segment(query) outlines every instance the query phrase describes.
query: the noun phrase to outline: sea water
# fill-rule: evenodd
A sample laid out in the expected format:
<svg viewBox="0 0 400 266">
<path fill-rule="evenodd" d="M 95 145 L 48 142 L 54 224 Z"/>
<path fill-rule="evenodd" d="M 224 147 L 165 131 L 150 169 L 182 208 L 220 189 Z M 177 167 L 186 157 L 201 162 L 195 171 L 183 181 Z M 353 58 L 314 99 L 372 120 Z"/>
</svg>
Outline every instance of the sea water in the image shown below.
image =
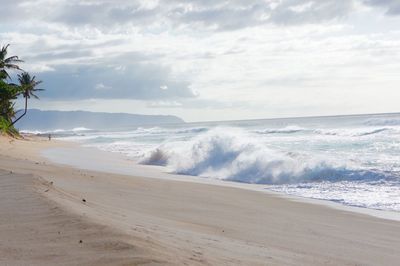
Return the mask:
<svg viewBox="0 0 400 266">
<path fill-rule="evenodd" d="M 85 146 L 96 147 L 102 150 L 121 153 L 126 155 L 139 164 L 164 166 L 170 173 L 198 176 L 204 178 L 216 179 L 247 183 L 258 184 L 265 189 L 298 196 L 333 201 L 346 205 L 394 211 L 400 211 L 400 114 L 381 114 L 379 115 L 365 115 L 257 120 L 193 123 L 157 126 L 133 127 L 110 131 L 104 130 L 90 130 L 83 127 L 70 130 L 58 130 L 52 133 L 62 139 L 80 142 Z"/>
</svg>

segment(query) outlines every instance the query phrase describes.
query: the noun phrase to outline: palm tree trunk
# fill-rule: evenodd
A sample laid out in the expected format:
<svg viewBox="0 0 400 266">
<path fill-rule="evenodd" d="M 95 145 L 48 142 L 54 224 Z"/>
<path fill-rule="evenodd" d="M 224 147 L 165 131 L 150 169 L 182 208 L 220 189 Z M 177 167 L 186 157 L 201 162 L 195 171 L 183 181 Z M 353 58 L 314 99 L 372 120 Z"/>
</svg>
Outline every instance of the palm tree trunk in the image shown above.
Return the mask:
<svg viewBox="0 0 400 266">
<path fill-rule="evenodd" d="M 26 115 L 27 111 L 28 99 L 28 97 L 25 97 L 25 109 L 23 114 L 14 121 L 12 122 L 10 126 L 12 126 L 25 115 Z"/>
</svg>

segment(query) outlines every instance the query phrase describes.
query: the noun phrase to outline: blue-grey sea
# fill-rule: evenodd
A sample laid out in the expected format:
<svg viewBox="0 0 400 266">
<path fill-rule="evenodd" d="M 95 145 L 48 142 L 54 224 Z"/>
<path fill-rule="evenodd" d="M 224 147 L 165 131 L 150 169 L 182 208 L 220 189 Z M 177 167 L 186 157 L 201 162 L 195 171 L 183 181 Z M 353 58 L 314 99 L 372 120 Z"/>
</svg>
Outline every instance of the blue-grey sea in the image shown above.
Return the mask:
<svg viewBox="0 0 400 266">
<path fill-rule="evenodd" d="M 102 150 L 124 154 L 139 164 L 158 165 L 164 166 L 171 173 L 199 176 L 205 178 L 235 181 L 262 185 L 265 189 L 298 196 L 333 201 L 347 205 L 383 210 L 400 211 L 400 114 L 368 115 L 254 120 L 221 122 L 211 122 L 125 128 L 109 131 L 90 130 L 84 127 L 69 130 L 61 129 L 52 132 L 61 139 L 79 142 L 86 146 L 96 147 Z"/>
</svg>

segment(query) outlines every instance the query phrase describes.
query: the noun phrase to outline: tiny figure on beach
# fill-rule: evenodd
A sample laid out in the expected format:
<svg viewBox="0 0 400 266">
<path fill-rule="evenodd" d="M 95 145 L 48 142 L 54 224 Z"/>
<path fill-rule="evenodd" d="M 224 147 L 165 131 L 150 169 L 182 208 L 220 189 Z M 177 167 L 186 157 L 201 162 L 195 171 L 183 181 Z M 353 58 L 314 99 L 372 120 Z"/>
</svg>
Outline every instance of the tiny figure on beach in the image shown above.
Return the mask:
<svg viewBox="0 0 400 266">
<path fill-rule="evenodd" d="M 51 134 L 48 134 L 48 139 L 50 142 L 51 138 Z"/>
</svg>

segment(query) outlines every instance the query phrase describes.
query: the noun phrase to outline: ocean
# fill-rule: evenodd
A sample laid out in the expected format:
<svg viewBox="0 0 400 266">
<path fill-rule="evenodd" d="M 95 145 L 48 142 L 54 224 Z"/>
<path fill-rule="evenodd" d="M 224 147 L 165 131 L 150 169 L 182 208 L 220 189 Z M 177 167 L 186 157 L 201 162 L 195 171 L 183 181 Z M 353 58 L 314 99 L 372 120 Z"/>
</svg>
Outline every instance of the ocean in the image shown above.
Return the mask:
<svg viewBox="0 0 400 266">
<path fill-rule="evenodd" d="M 79 142 L 84 146 L 95 147 L 102 150 L 124 154 L 132 159 L 132 163 L 163 166 L 167 172 L 237 182 L 257 184 L 266 190 L 302 197 L 332 201 L 346 205 L 374 209 L 400 212 L 400 114 L 366 115 L 276 119 L 192 123 L 169 125 L 123 128 L 116 130 L 93 130 L 82 127 L 69 130 L 58 129 L 52 132 L 53 136 L 65 140 Z"/>
</svg>

